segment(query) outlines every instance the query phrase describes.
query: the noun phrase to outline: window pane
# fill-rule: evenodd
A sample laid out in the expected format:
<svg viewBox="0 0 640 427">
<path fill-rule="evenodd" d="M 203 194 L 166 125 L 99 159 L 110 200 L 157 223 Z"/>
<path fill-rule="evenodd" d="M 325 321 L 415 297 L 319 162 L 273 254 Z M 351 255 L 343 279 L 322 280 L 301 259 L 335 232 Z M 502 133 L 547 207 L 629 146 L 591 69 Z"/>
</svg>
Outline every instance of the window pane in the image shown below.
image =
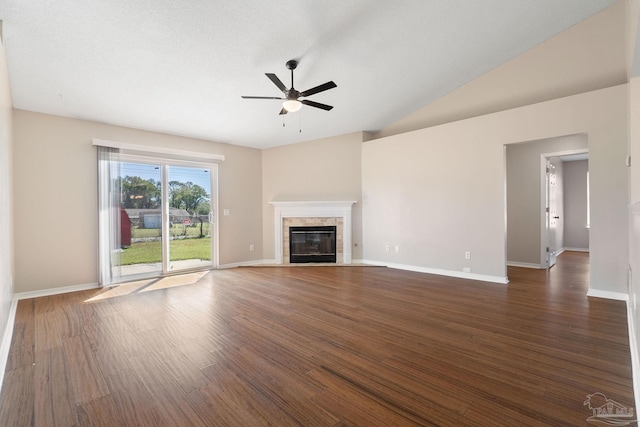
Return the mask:
<svg viewBox="0 0 640 427">
<path fill-rule="evenodd" d="M 121 212 L 120 226 L 121 246 L 120 256 L 114 262 L 114 267 L 120 269 L 120 276 L 162 272 L 162 181 L 160 165 L 122 162 L 120 170 L 119 185 Z"/>
<path fill-rule="evenodd" d="M 207 266 L 211 266 L 211 169 L 189 167 L 168 166 L 169 229 L 169 270 L 173 271 L 183 269 Z"/>
</svg>

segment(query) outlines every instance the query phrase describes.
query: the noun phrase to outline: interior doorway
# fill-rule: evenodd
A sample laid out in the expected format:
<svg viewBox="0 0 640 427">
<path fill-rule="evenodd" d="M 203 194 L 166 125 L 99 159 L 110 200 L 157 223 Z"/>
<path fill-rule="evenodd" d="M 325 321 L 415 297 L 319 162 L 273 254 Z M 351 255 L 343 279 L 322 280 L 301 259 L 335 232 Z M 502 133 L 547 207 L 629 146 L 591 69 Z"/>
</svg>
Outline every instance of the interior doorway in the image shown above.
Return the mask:
<svg viewBox="0 0 640 427">
<path fill-rule="evenodd" d="M 588 134 L 575 134 L 538 140 L 520 142 L 505 145 L 506 181 L 506 240 L 507 266 L 514 266 L 538 269 L 544 269 L 553 264 L 553 257 L 548 262 L 547 246 L 551 257 L 556 256 L 564 250 L 577 250 L 588 252 L 588 243 L 572 243 L 567 245 L 567 230 L 571 227 L 571 234 L 579 227 L 584 234 L 586 227 L 586 200 L 583 208 L 578 208 L 585 217 L 579 225 L 575 225 L 575 215 L 568 216 L 569 212 L 565 207 L 565 199 L 574 192 L 575 182 L 565 190 L 564 170 L 566 165 L 574 159 L 583 156 L 587 164 L 588 152 Z M 547 177 L 547 159 L 550 159 L 555 167 L 554 173 Z M 582 198 L 586 198 L 586 166 L 583 175 L 585 185 L 581 188 Z M 555 212 L 547 214 L 548 200 L 555 201 L 555 206 L 549 208 Z M 555 190 L 554 194 L 549 198 L 547 186 L 551 183 Z M 576 213 L 575 203 L 571 200 L 572 213 Z"/>
</svg>

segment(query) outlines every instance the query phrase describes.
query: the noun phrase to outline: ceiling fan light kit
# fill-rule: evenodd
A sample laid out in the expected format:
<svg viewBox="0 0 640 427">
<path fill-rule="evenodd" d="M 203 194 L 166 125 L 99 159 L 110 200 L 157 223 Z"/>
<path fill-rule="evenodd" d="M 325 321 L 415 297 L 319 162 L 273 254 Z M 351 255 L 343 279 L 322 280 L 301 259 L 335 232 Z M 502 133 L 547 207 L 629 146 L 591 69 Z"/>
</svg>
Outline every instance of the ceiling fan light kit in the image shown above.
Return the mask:
<svg viewBox="0 0 640 427">
<path fill-rule="evenodd" d="M 293 71 L 297 68 L 298 62 L 295 60 L 289 60 L 286 64 L 287 69 L 291 70 L 291 88 L 287 89 L 286 87 L 276 75 L 272 73 L 264 73 L 283 93 L 286 97 L 242 96 L 243 99 L 270 99 L 283 100 L 282 108 L 279 114 L 282 115 L 291 112 L 295 112 L 301 109 L 303 104 L 328 111 L 334 107 L 332 106 L 316 102 L 306 99 L 300 99 L 337 87 L 337 86 L 332 80 L 323 84 L 301 92 L 297 91 L 294 87 Z"/>
<path fill-rule="evenodd" d="M 302 107 L 302 103 L 299 101 L 294 99 L 292 100 L 287 100 L 283 102 L 283 108 L 288 112 L 295 112 L 299 111 Z"/>
</svg>

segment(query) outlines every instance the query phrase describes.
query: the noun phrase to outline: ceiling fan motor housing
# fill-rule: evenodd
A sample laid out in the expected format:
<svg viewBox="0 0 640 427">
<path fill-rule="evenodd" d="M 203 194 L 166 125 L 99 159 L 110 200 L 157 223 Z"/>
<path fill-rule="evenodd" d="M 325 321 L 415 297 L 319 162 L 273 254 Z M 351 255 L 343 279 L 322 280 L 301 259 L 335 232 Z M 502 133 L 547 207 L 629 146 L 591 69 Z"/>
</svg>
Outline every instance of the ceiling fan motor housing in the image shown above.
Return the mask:
<svg viewBox="0 0 640 427">
<path fill-rule="evenodd" d="M 288 100 L 295 100 L 297 99 L 301 96 L 300 92 L 292 88 L 291 89 L 287 91 L 286 95 Z"/>
</svg>

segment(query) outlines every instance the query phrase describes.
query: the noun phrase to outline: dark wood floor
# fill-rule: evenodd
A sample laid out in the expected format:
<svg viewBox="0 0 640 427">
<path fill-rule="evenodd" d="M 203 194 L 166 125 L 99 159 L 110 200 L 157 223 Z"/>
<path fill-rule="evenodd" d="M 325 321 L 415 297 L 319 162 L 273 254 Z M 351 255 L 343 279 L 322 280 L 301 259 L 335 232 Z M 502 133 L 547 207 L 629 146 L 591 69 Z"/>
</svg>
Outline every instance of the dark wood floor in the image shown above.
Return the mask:
<svg viewBox="0 0 640 427">
<path fill-rule="evenodd" d="M 374 267 L 239 268 L 146 283 L 19 301 L 13 341 L 0 400 L 0 426 L 59 426 L 90 425 L 119 426 L 288 426 L 386 425 L 517 426 L 584 425 L 591 412 L 583 403 L 589 393 L 600 392 L 623 405 L 634 406 L 625 303 L 587 297 L 588 254 L 564 253 L 550 272 L 510 267 L 508 286 Z M 179 286 L 181 280 L 196 283 Z"/>
</svg>

